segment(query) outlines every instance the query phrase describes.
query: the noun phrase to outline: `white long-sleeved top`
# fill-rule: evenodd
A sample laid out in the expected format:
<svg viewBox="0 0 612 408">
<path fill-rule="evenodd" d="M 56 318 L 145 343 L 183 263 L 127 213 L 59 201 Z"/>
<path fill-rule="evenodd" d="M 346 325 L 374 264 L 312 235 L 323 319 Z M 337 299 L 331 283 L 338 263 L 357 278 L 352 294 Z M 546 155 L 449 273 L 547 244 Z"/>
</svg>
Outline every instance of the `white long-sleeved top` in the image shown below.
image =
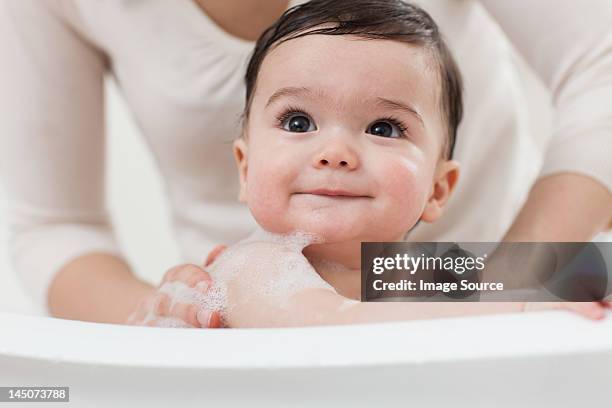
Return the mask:
<svg viewBox="0 0 612 408">
<path fill-rule="evenodd" d="M 103 2 L 87 0 L 1 0 L 0 11 L 0 181 L 6 201 L 12 265 L 39 304 L 44 306 L 50 281 L 63 265 L 80 255 L 95 251 L 121 254 L 110 223 L 104 192 L 105 145 L 103 105 L 105 72 L 114 76 L 156 161 L 168 193 L 176 232 L 185 262 L 197 262 L 215 244 L 236 242 L 256 226 L 246 206 L 237 202 L 238 179 L 229 143 L 236 135 L 244 97 L 243 74 L 253 43 L 224 33 L 192 0 L 112 0 Z M 612 0 L 512 0 L 423 0 L 417 2 L 437 20 L 465 78 L 465 119 L 460 128 L 455 156 L 462 164 L 462 178 L 443 218 L 434 224 L 420 224 L 410 236 L 416 240 L 500 241 L 521 207 L 533 182 L 540 176 L 561 172 L 584 174 L 612 189 Z M 517 69 L 515 52 L 512 43 L 549 90 L 554 115 L 551 136 L 533 131 L 529 94 Z M 290 6 L 304 1 L 292 0 Z"/>
</svg>

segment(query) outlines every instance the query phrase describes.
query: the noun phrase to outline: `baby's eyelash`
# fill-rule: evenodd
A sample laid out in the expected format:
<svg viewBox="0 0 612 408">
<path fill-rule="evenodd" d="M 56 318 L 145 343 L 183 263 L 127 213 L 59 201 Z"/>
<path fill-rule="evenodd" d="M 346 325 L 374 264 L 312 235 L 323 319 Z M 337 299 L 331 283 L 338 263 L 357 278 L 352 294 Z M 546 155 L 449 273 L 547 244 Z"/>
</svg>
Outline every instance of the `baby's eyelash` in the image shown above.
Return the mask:
<svg viewBox="0 0 612 408">
<path fill-rule="evenodd" d="M 394 125 L 399 129 L 402 136 L 402 137 L 406 137 L 406 134 L 408 129 L 401 120 L 398 119 L 392 116 L 387 116 L 376 120 L 374 123 L 382 121 L 386 121 Z"/>
<path fill-rule="evenodd" d="M 303 114 L 308 117 L 311 118 L 313 117 L 308 113 L 302 109 L 294 106 L 288 106 L 288 107 L 284 109 L 281 113 L 277 115 L 276 119 L 279 126 L 282 127 L 283 123 L 293 115 L 298 114 Z"/>
</svg>

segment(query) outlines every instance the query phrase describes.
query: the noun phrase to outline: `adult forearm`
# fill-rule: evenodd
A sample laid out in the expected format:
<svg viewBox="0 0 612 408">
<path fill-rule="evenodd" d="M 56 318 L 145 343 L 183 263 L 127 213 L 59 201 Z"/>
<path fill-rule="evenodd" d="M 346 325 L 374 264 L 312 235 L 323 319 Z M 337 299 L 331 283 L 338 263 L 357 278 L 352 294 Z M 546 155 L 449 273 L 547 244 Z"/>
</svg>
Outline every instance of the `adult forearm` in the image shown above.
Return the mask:
<svg viewBox="0 0 612 408">
<path fill-rule="evenodd" d="M 343 312 L 328 316 L 332 320 L 329 324 L 347 324 L 403 321 L 478 315 L 514 313 L 522 312 L 525 304 L 524 302 L 490 302 L 486 303 L 472 302 L 377 302 L 373 303 L 356 303 L 351 307 L 347 307 Z"/>
<path fill-rule="evenodd" d="M 533 187 L 526 202 L 509 230 L 505 236 L 504 241 L 526 242 L 545 241 L 553 242 L 570 241 L 590 241 L 596 234 L 609 228 L 612 217 L 612 194 L 606 187 L 589 177 L 572 173 L 560 173 L 539 179 Z"/>
<path fill-rule="evenodd" d="M 297 294 L 283 308 L 276 306 L 278 310 L 272 310 L 261 312 L 262 307 L 250 307 L 248 316 L 243 313 L 233 322 L 235 327 L 259 327 L 263 326 L 272 327 L 360 324 L 383 322 L 416 320 L 438 318 L 523 312 L 525 302 L 490 302 L 486 303 L 472 302 L 362 302 L 351 300 L 329 290 L 316 289 L 303 291 Z"/>
<path fill-rule="evenodd" d="M 77 258 L 65 266 L 55 277 L 50 286 L 48 294 L 48 305 L 52 316 L 70 319 L 111 323 L 124 323 L 131 312 L 135 310 L 138 302 L 154 291 L 153 287 L 135 277 L 126 263 L 118 257 L 109 254 L 97 253 L 92 253 Z"/>
</svg>

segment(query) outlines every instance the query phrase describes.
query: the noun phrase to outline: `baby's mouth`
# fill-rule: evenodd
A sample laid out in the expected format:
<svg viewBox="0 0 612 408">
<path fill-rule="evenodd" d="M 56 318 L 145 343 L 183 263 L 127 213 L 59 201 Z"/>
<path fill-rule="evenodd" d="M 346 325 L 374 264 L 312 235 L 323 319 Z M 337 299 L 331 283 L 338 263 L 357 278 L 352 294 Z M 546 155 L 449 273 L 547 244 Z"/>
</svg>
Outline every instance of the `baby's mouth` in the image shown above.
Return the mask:
<svg viewBox="0 0 612 408">
<path fill-rule="evenodd" d="M 297 192 L 294 194 L 305 194 L 317 196 L 326 197 L 337 199 L 345 199 L 368 198 L 372 198 L 374 197 L 365 194 L 357 193 L 345 190 L 337 189 L 315 189 L 301 192 Z"/>
</svg>

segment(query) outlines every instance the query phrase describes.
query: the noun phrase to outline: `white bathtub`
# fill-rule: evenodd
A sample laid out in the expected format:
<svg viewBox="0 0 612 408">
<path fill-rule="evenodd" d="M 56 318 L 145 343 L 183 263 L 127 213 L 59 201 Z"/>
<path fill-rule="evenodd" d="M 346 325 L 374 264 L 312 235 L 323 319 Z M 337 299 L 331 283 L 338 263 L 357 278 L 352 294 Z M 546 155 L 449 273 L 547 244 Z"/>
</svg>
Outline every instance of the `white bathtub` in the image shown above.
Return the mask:
<svg viewBox="0 0 612 408">
<path fill-rule="evenodd" d="M 203 330 L 187 329 L 165 329 L 109 325 L 0 313 L 0 386 L 70 386 L 70 406 L 79 407 L 158 407 L 295 406 L 368 407 L 393 404 L 404 406 L 500 407 L 609 405 L 612 364 L 612 313 L 602 322 L 591 322 L 562 310 L 536 313 L 475 317 L 386 324 L 292 329 Z"/>
</svg>

